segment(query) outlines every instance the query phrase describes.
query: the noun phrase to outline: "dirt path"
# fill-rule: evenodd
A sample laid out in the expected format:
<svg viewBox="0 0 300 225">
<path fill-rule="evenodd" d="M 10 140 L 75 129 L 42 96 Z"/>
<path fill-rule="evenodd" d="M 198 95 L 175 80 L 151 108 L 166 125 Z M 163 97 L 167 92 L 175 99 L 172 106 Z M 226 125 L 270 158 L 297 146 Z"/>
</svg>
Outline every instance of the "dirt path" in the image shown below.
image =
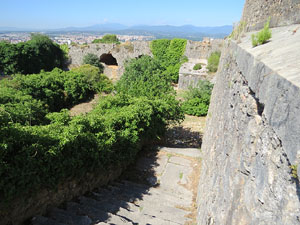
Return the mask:
<svg viewBox="0 0 300 225">
<path fill-rule="evenodd" d="M 97 103 L 99 99 L 99 94 L 95 94 L 92 100 L 89 101 L 84 103 L 79 104 L 75 106 L 70 109 L 70 115 L 73 116 L 79 115 L 81 114 L 85 114 L 89 112 L 93 109 L 94 105 L 97 104 Z"/>
</svg>

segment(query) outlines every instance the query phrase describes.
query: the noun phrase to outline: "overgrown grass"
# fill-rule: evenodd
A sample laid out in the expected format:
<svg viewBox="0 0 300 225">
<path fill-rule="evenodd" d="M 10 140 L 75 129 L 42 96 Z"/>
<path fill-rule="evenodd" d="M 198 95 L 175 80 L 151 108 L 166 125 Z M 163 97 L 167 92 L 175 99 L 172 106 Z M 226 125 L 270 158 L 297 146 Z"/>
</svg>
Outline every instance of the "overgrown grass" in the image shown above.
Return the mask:
<svg viewBox="0 0 300 225">
<path fill-rule="evenodd" d="M 208 59 L 208 63 L 207 68 L 209 72 L 217 72 L 220 59 L 221 53 L 220 51 L 215 51 L 217 52 L 213 52 Z"/>
<path fill-rule="evenodd" d="M 193 70 L 198 70 L 202 69 L 202 67 L 201 63 L 198 63 L 194 65 Z"/>
<path fill-rule="evenodd" d="M 252 34 L 251 38 L 252 40 L 252 46 L 255 47 L 259 45 L 265 44 L 266 43 L 271 39 L 272 35 L 272 33 L 269 27 L 270 20 L 268 20 L 264 27 L 261 31 L 256 34 Z"/>
</svg>

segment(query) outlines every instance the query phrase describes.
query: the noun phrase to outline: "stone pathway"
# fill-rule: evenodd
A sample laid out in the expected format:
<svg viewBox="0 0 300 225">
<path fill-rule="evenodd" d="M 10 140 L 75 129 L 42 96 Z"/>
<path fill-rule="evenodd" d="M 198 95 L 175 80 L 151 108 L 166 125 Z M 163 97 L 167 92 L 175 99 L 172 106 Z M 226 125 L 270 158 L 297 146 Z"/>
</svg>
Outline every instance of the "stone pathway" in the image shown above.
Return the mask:
<svg viewBox="0 0 300 225">
<path fill-rule="evenodd" d="M 107 186 L 99 188 L 93 192 L 67 203 L 61 208 L 54 208 L 45 216 L 37 216 L 32 219 L 32 225 L 90 225 L 95 224 L 100 225 L 109 224 L 124 225 L 122 224 L 157 225 L 162 225 L 166 224 L 175 225 L 195 224 L 196 208 L 195 206 L 197 183 L 200 171 L 200 161 L 201 153 L 199 149 L 195 148 L 171 148 L 163 147 L 156 150 L 141 152 L 136 163 L 132 166 L 123 174 L 119 180 Z"/>
</svg>

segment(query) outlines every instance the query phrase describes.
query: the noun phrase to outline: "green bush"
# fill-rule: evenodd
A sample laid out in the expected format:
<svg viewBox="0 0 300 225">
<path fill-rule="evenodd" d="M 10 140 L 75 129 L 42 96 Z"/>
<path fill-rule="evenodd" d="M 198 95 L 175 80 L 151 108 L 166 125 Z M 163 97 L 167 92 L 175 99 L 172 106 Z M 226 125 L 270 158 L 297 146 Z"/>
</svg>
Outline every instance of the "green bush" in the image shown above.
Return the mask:
<svg viewBox="0 0 300 225">
<path fill-rule="evenodd" d="M 170 86 L 170 80 L 163 78 L 161 66 L 156 60 L 147 55 L 138 59 L 132 60 L 126 67 L 124 75 L 119 82 L 116 94 L 101 98 L 98 105 L 89 113 L 85 115 L 70 117 L 68 110 L 62 109 L 67 105 L 71 105 L 89 96 L 94 90 L 93 82 L 102 83 L 99 69 L 92 66 L 85 65 L 75 70 L 66 72 L 55 68 L 52 72 L 43 72 L 26 76 L 17 75 L 11 80 L 0 81 L 0 87 L 4 89 L 8 97 L 2 95 L 0 109 L 0 198 L 4 201 L 9 202 L 16 198 L 31 196 L 45 188 L 55 189 L 59 183 L 63 182 L 67 179 L 80 178 L 88 173 L 100 172 L 105 173 L 114 166 L 128 164 L 133 161 L 137 153 L 141 148 L 143 141 L 148 141 L 163 135 L 168 125 L 182 120 L 184 115 L 178 103 L 175 99 L 174 92 Z M 34 107 L 25 105 L 24 110 L 20 107 L 14 107 L 19 113 L 15 117 L 7 112 L 7 108 L 2 108 L 8 106 L 8 99 L 13 99 L 12 103 L 31 102 L 37 107 L 37 113 L 41 103 L 52 113 L 48 113 L 45 118 L 49 122 L 45 125 L 39 125 L 31 126 L 27 123 L 26 110 Z M 24 118 L 20 116 L 24 112 Z M 22 118 L 25 122 L 19 122 Z"/>
<path fill-rule="evenodd" d="M 69 58 L 69 45 L 67 44 L 63 44 L 59 45 L 64 54 L 64 57 L 66 64 Z"/>
<path fill-rule="evenodd" d="M 50 71 L 56 67 L 63 68 L 65 62 L 65 58 L 64 53 L 59 46 L 53 42 L 50 38 L 44 35 L 38 34 L 31 34 L 31 40 L 26 42 L 22 42 L 17 44 L 12 44 L 5 42 L 0 42 L 0 70 L 5 74 L 13 74 L 20 73 L 24 74 L 39 73 L 41 70 Z"/>
<path fill-rule="evenodd" d="M 99 68 L 88 64 L 86 64 L 76 68 L 72 69 L 72 71 L 80 73 L 84 75 L 84 79 L 89 83 L 90 89 L 95 91 L 95 92 L 99 93 L 103 92 L 108 93 L 112 92 L 113 88 L 114 88 L 112 83 L 109 79 L 108 77 L 101 73 Z"/>
<path fill-rule="evenodd" d="M 270 30 L 269 26 L 270 20 L 268 20 L 268 21 L 264 26 L 264 27 L 261 31 L 256 34 L 252 34 L 251 38 L 252 40 L 252 46 L 255 47 L 259 45 L 265 44 L 272 36 L 271 30 Z"/>
<path fill-rule="evenodd" d="M 136 59 L 131 59 L 125 67 L 125 71 L 120 80 L 116 86 L 116 92 L 122 95 L 127 95 L 135 97 L 143 96 L 152 101 L 158 101 L 165 105 L 168 110 L 165 110 L 166 114 L 168 111 L 168 116 L 165 117 L 172 121 L 179 121 L 183 119 L 184 115 L 179 105 L 179 102 L 175 98 L 175 93 L 171 85 L 171 80 L 163 74 L 163 69 L 159 62 L 149 56 L 143 56 Z"/>
<path fill-rule="evenodd" d="M 193 70 L 198 70 L 202 69 L 202 67 L 201 63 L 198 63 L 194 65 Z"/>
<path fill-rule="evenodd" d="M 209 72 L 217 72 L 220 58 L 221 54 L 221 52 L 217 51 L 218 52 L 213 52 L 208 59 L 208 63 L 207 68 Z"/>
<path fill-rule="evenodd" d="M 189 88 L 189 91 L 186 92 L 184 97 L 185 101 L 182 104 L 182 109 L 185 113 L 189 115 L 200 116 L 206 116 L 207 114 L 210 102 L 210 98 L 213 86 L 209 81 L 200 81 L 197 87 L 195 88 Z"/>
<path fill-rule="evenodd" d="M 108 44 L 113 43 L 120 44 L 120 42 L 115 34 L 109 34 L 105 35 L 101 38 L 103 39 L 97 39 L 93 40 L 92 44 L 93 43 L 104 43 Z"/>
<path fill-rule="evenodd" d="M 1 81 L 2 85 L 8 87 L 13 88 L 22 92 L 23 94 L 32 96 L 32 98 L 44 103 L 44 107 L 51 112 L 55 111 L 59 111 L 63 108 L 67 108 L 72 106 L 91 97 L 94 92 L 93 88 L 90 85 L 84 74 L 78 72 L 68 71 L 63 71 L 57 68 L 49 72 L 42 72 L 38 74 L 33 74 L 25 76 L 23 75 L 15 75 L 12 80 Z"/>
<path fill-rule="evenodd" d="M 134 96 L 146 96 L 150 98 L 155 97 L 160 97 L 165 95 L 171 92 L 172 88 L 171 87 L 171 80 L 165 77 L 163 73 L 163 69 L 159 62 L 155 59 L 149 56 L 143 56 L 137 59 L 133 59 L 125 66 L 125 70 L 120 80 L 117 84 L 116 87 L 117 92 Z"/>
<path fill-rule="evenodd" d="M 100 61 L 100 60 L 96 55 L 92 53 L 89 53 L 83 57 L 83 65 L 86 64 L 88 64 L 99 68 L 101 74 L 102 73 L 103 73 L 104 68 Z"/>
<path fill-rule="evenodd" d="M 71 118 L 65 110 L 59 113 L 52 113 L 47 117 L 52 121 L 51 124 L 44 126 L 21 126 L 17 124 L 1 125 L 0 130 L 0 196 L 2 200 L 9 200 L 19 196 L 23 196 L 27 194 L 34 193 L 43 188 L 54 188 L 60 182 L 73 177 L 80 177 L 89 172 L 101 171 L 104 172 L 113 165 L 126 164 L 132 162 L 136 154 L 140 150 L 142 140 L 156 137 L 164 132 L 170 120 L 177 119 L 173 114 L 174 110 L 171 106 L 161 99 L 150 100 L 144 96 L 138 98 L 121 95 L 109 96 L 100 100 L 100 104 L 90 113 L 86 116 L 78 116 Z M 0 120 L 3 118 L 0 110 Z"/>
<path fill-rule="evenodd" d="M 182 63 L 186 62 L 186 58 L 184 57 L 183 56 L 186 46 L 186 44 L 187 40 L 183 39 L 175 39 L 171 40 L 165 39 L 158 39 L 160 40 L 155 40 L 151 42 L 150 47 L 155 59 L 159 61 L 161 65 L 164 70 L 164 74 L 167 78 L 167 79 L 171 78 L 173 82 L 177 83 L 178 82 L 179 74 L 179 70 Z"/>
<path fill-rule="evenodd" d="M 7 117 L 10 122 L 23 124 L 24 125 L 32 125 L 39 124 L 44 122 L 44 118 L 47 112 L 41 101 L 32 98 L 32 96 L 25 94 L 21 91 L 12 88 L 4 87 L 0 87 L 0 110 L 3 116 Z"/>
</svg>

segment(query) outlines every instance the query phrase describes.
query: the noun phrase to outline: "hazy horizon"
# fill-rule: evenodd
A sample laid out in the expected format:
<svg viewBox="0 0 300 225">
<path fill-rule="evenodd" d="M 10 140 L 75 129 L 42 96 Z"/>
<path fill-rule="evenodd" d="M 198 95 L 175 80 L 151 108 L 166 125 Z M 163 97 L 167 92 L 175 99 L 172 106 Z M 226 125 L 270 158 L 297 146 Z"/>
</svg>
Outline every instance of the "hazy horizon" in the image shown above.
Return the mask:
<svg viewBox="0 0 300 225">
<path fill-rule="evenodd" d="M 154 26 L 167 25 L 176 26 L 191 25 L 199 27 L 212 27 L 230 25 L 240 20 L 243 8 L 244 0 L 230 0 L 226 1 L 218 0 L 211 2 L 192 0 L 181 1 L 175 0 L 165 0 L 162 2 L 157 0 L 147 1 L 128 0 L 126 1 L 116 0 L 112 2 L 108 1 L 86 0 L 87 1 L 73 0 L 67 0 L 63 1 L 55 0 L 46 0 L 42 1 L 36 0 L 2 0 L 1 6 L 0 23 L 0 27 L 14 27 L 24 29 L 56 29 L 70 27 L 86 27 L 101 24 L 107 24 L 116 23 L 128 26 L 136 26 L 141 25 Z"/>
</svg>

